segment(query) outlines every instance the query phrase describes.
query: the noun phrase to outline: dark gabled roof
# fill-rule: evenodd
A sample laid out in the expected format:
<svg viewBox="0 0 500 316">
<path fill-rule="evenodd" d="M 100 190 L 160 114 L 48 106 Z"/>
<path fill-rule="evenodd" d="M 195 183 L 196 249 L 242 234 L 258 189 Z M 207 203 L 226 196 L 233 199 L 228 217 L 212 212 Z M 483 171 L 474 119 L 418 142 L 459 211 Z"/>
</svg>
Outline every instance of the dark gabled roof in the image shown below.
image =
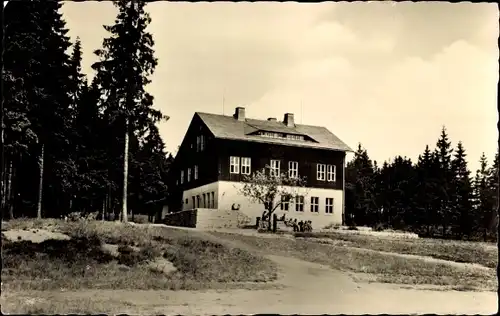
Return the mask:
<svg viewBox="0 0 500 316">
<path fill-rule="evenodd" d="M 247 118 L 245 121 L 240 121 L 231 116 L 197 112 L 194 115 L 198 115 L 212 133 L 216 138 L 249 141 L 278 144 L 290 146 L 304 147 L 354 152 L 353 150 L 332 133 L 326 127 L 297 124 L 293 127 L 287 127 L 283 122 L 252 119 Z M 264 131 L 303 135 L 315 141 L 306 141 L 286 139 L 270 138 L 254 135 L 248 135 L 260 131 Z"/>
</svg>

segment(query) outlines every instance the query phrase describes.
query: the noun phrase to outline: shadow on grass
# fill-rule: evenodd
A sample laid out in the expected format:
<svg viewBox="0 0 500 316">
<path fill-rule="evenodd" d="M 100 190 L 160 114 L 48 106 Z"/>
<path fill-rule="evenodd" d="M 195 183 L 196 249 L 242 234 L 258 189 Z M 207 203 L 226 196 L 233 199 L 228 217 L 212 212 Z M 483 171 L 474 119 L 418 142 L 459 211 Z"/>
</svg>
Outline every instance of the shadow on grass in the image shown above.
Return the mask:
<svg viewBox="0 0 500 316">
<path fill-rule="evenodd" d="M 97 289 L 177 289 L 194 290 L 225 286 L 237 282 L 265 282 L 277 279 L 277 269 L 274 263 L 267 259 L 247 251 L 221 244 L 214 238 L 193 232 L 152 226 L 135 226 L 106 222 L 70 223 L 50 223 L 73 238 L 69 240 L 49 240 L 38 244 L 27 241 L 10 242 L 2 237 L 3 245 L 2 281 L 4 285 L 13 290 L 78 289 L 88 288 Z M 176 272 L 166 274 L 153 270 L 148 263 L 162 257 L 168 259 L 177 268 Z M 104 251 L 101 246 L 103 242 L 118 246 L 118 255 L 114 256 Z M 20 223 L 31 228 L 45 228 L 45 226 Z"/>
</svg>

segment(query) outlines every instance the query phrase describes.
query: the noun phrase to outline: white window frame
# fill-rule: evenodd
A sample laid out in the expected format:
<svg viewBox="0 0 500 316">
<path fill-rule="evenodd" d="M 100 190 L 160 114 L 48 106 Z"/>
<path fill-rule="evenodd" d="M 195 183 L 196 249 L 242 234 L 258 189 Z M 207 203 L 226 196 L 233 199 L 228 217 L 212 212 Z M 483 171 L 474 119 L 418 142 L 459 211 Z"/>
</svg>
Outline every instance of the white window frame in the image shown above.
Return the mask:
<svg viewBox="0 0 500 316">
<path fill-rule="evenodd" d="M 319 197 L 311 197 L 311 201 L 310 210 L 312 213 L 319 213 Z"/>
<path fill-rule="evenodd" d="M 184 182 L 184 170 L 181 170 L 180 173 L 180 183 L 183 184 Z"/>
<path fill-rule="evenodd" d="M 190 182 L 191 180 L 191 168 L 188 168 L 187 171 L 187 182 Z"/>
<path fill-rule="evenodd" d="M 334 200 L 333 198 L 326 198 L 325 201 L 325 213 L 328 214 L 333 214 Z M 330 202 L 332 203 L 329 203 Z"/>
<path fill-rule="evenodd" d="M 273 176 L 280 176 L 280 160 L 271 159 L 270 162 L 270 175 Z"/>
<path fill-rule="evenodd" d="M 296 196 L 295 201 L 295 208 L 296 212 L 304 212 L 305 199 L 304 196 Z"/>
<path fill-rule="evenodd" d="M 230 156 L 230 173 L 233 174 L 239 174 L 240 172 L 240 167 L 239 169 L 240 163 L 240 157 L 232 156 Z"/>
<path fill-rule="evenodd" d="M 317 180 L 321 181 L 325 181 L 326 175 L 326 165 L 324 164 L 319 164 L 318 162 L 317 167 Z"/>
<path fill-rule="evenodd" d="M 336 165 L 327 165 L 327 181 L 330 182 L 335 182 L 336 180 Z"/>
<path fill-rule="evenodd" d="M 288 211 L 289 211 L 290 202 L 290 198 L 285 196 L 281 196 L 281 204 L 280 206 L 281 210 Z"/>
<path fill-rule="evenodd" d="M 296 161 L 289 161 L 288 168 L 288 174 L 290 178 L 298 178 L 298 162 Z"/>
<path fill-rule="evenodd" d="M 240 158 L 241 166 L 241 174 L 248 175 L 252 174 L 251 173 L 251 158 L 249 157 L 242 157 Z"/>
</svg>

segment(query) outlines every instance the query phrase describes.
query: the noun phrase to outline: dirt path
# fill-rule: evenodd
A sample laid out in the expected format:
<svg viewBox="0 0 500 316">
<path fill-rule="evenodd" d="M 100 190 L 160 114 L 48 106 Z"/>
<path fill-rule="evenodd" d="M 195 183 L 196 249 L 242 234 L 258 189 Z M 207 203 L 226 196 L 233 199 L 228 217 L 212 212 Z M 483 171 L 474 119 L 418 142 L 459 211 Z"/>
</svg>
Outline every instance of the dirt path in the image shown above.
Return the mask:
<svg viewBox="0 0 500 316">
<path fill-rule="evenodd" d="M 174 314 L 193 315 L 273 313 L 280 314 L 373 314 L 377 313 L 398 314 L 432 313 L 439 314 L 492 314 L 496 312 L 497 300 L 495 292 L 468 292 L 403 289 L 397 285 L 357 283 L 346 273 L 334 270 L 326 266 L 293 258 L 274 255 L 265 255 L 279 266 L 279 288 L 267 290 L 245 290 L 170 291 L 94 290 L 75 291 L 3 292 L 1 300 L 2 312 L 7 312 L 20 303 L 59 307 L 53 313 L 66 313 L 70 310 L 77 310 L 81 312 L 115 314 L 119 313 L 136 314 Z M 224 241 L 244 248 L 249 247 L 235 241 L 224 238 Z"/>
<path fill-rule="evenodd" d="M 286 257 L 271 255 L 267 256 L 281 267 L 279 283 L 283 285 L 282 289 L 269 290 L 191 291 L 153 291 L 93 290 L 70 292 L 29 292 L 3 293 L 2 302 L 2 311 L 8 312 L 11 299 L 37 300 L 39 304 L 54 304 L 69 307 L 86 302 L 95 309 L 88 312 L 140 314 L 183 314 L 187 315 L 276 313 L 281 314 L 369 314 L 380 313 L 399 314 L 420 313 L 453 314 L 491 314 L 495 312 L 496 296 L 493 292 L 445 292 L 401 289 L 394 286 L 375 284 L 357 284 L 348 275 L 318 264 Z"/>
</svg>

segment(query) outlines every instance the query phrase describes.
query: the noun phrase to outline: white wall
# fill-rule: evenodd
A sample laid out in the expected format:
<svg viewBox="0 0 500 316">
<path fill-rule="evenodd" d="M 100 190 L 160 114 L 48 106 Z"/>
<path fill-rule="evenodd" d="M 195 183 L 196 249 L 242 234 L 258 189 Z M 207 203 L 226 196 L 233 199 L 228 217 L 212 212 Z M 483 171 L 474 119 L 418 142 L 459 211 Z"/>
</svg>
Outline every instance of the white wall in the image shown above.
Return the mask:
<svg viewBox="0 0 500 316">
<path fill-rule="evenodd" d="M 279 206 L 275 212 L 280 217 L 284 212 L 287 218 L 296 218 L 297 221 L 304 220 L 312 220 L 313 229 L 320 229 L 330 224 L 342 224 L 343 200 L 343 191 L 330 189 L 304 188 L 297 188 L 297 194 L 305 195 L 304 212 L 296 212 L 294 203 L 290 203 L 289 211 L 282 211 Z M 256 217 L 261 216 L 264 210 L 264 204 L 253 202 L 239 193 L 239 189 L 244 185 L 242 183 L 225 181 L 218 181 L 218 209 L 230 210 L 233 204 L 239 204 L 241 211 L 252 219 L 252 223 L 255 223 Z M 310 212 L 310 197 L 319 197 L 319 212 Z M 326 197 L 334 199 L 334 203 L 333 214 L 326 214 L 325 209 Z"/>
<path fill-rule="evenodd" d="M 210 193 L 210 200 L 211 198 L 211 192 L 214 192 L 215 204 L 215 208 L 218 208 L 217 199 L 218 201 L 219 187 L 219 182 L 214 182 L 209 184 L 194 188 L 183 192 L 183 201 L 182 210 L 186 210 L 193 209 L 198 207 L 198 205 L 193 205 L 192 198 L 194 196 L 200 195 L 200 201 L 201 207 L 204 207 L 203 202 L 203 193 Z M 188 204 L 184 204 L 186 199 L 188 199 Z"/>
</svg>

